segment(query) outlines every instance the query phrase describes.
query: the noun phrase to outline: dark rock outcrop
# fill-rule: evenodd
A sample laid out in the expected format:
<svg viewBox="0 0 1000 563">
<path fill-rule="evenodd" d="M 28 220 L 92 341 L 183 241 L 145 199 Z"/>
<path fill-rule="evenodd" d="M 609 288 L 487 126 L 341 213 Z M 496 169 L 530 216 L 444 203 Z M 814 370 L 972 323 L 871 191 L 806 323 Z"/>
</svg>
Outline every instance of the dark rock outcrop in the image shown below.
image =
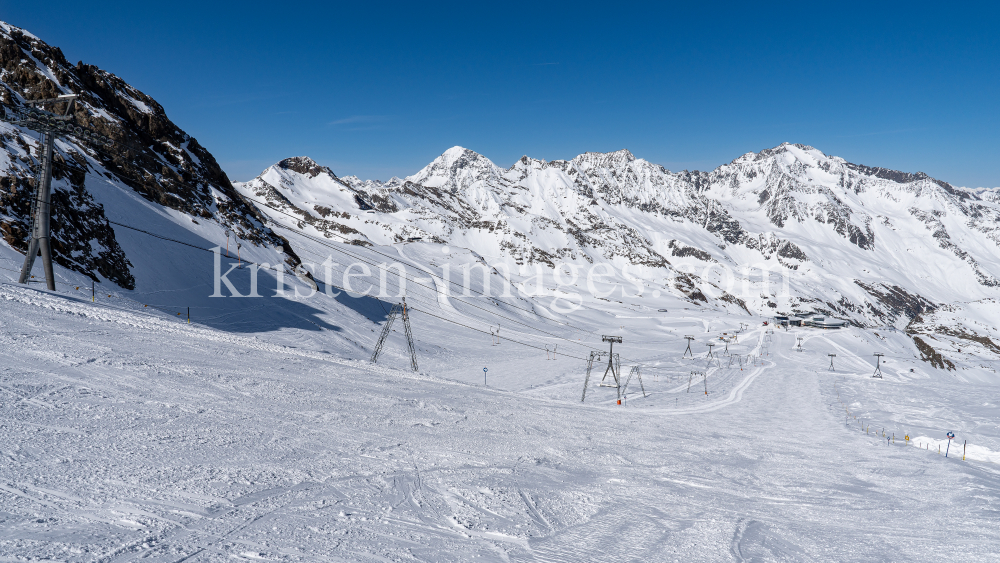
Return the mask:
<svg viewBox="0 0 1000 563">
<path fill-rule="evenodd" d="M 134 285 L 130 262 L 115 239 L 115 231 L 86 188 L 87 176 L 97 174 L 124 184 L 149 201 L 201 219 L 213 219 L 236 233 L 243 241 L 284 247 L 291 267 L 300 262 L 285 240 L 267 227 L 265 217 L 238 194 L 212 154 L 170 120 L 160 104 L 115 75 L 83 62 L 71 65 L 61 51 L 19 28 L 0 23 L 0 102 L 5 114 L 28 100 L 51 98 L 70 93 L 79 95 L 71 110 L 75 123 L 113 139 L 114 147 L 99 146 L 82 137 L 65 137 L 70 145 L 60 143 L 54 163 L 52 234 L 54 262 L 98 280 L 97 274 L 123 287 L 131 289 Z M 0 136 L 0 148 L 8 153 L 11 164 L 0 172 L 0 231 L 14 249 L 25 251 L 30 223 L 30 201 L 39 154 L 30 136 L 15 130 Z M 64 113 L 66 104 L 53 104 L 48 109 Z"/>
</svg>

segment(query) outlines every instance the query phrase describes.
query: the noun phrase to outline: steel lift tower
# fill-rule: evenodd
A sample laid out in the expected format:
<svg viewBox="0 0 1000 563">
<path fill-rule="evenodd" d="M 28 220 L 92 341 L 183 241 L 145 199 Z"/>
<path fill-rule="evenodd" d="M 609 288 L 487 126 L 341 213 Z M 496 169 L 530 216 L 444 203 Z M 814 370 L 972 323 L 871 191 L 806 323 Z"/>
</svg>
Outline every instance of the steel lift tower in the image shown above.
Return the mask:
<svg viewBox="0 0 1000 563">
<path fill-rule="evenodd" d="M 610 343 L 609 354 L 609 362 L 599 387 L 615 387 L 617 390 L 618 400 L 618 404 L 621 404 L 622 388 L 619 354 L 613 352 L 613 343 L 622 343 L 622 336 L 611 336 L 603 335 L 601 341 Z M 583 391 L 581 398 L 581 402 L 585 402 L 586 392 L 595 359 L 599 362 L 603 353 L 599 351 L 591 351 L 588 360 L 587 369 Z M 609 372 L 612 373 L 614 384 L 604 382 L 607 377 Z M 632 374 L 638 375 L 638 368 L 633 368 L 633 372 L 630 375 L 630 380 Z M 639 374 L 640 385 L 642 385 L 641 378 Z M 643 387 L 643 392 L 645 397 L 645 392 Z"/>
<path fill-rule="evenodd" d="M 385 342 L 390 333 L 393 322 L 397 316 L 401 316 L 404 326 L 404 330 L 410 355 L 412 371 L 417 372 L 418 368 L 416 352 L 409 320 L 408 309 L 404 298 L 401 303 L 393 305 L 379 338 L 375 346 L 371 360 L 371 364 L 376 364 Z"/>
<path fill-rule="evenodd" d="M 882 379 L 883 378 L 880 366 L 882 362 L 881 358 L 885 355 L 881 353 L 876 353 L 872 355 L 876 358 L 876 366 L 875 371 L 871 377 L 874 378 L 878 378 Z"/>
<path fill-rule="evenodd" d="M 51 256 L 50 230 L 52 166 L 54 153 L 54 142 L 56 137 L 71 135 L 109 147 L 113 142 L 108 138 L 75 124 L 71 112 L 73 104 L 78 95 L 70 94 L 48 99 L 25 101 L 25 107 L 14 109 L 11 123 L 41 133 L 41 157 L 40 166 L 36 173 L 35 192 L 31 205 L 32 229 L 28 249 L 19 279 L 19 283 L 28 283 L 36 256 L 41 253 L 44 273 L 48 290 L 55 291 L 55 284 Z M 38 106 L 58 103 L 66 103 L 66 108 L 62 115 L 42 110 Z"/>
<path fill-rule="evenodd" d="M 623 343 L 622 336 L 611 336 L 603 335 L 601 341 L 610 343 L 609 354 L 609 362 L 604 375 L 600 384 L 603 387 L 617 387 L 620 396 L 621 386 L 621 377 L 619 355 L 613 352 L 613 343 Z M 605 382 L 609 372 L 613 377 L 614 385 Z"/>
<path fill-rule="evenodd" d="M 691 349 L 691 343 L 694 339 L 694 337 L 690 335 L 687 335 L 684 337 L 687 341 L 687 347 L 682 355 L 682 359 L 686 357 L 689 352 L 691 355 L 691 359 L 695 358 Z"/>
</svg>

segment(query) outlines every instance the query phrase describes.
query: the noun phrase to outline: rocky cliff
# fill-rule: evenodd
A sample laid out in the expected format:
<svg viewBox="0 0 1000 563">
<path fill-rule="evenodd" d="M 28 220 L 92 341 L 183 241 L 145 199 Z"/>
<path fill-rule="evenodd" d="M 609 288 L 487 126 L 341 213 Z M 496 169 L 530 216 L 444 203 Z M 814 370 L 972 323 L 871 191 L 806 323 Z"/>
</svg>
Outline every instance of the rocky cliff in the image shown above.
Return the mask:
<svg viewBox="0 0 1000 563">
<path fill-rule="evenodd" d="M 0 101 L 5 117 L 26 101 L 77 93 L 79 97 L 71 112 L 76 123 L 113 139 L 112 147 L 97 146 L 84 137 L 64 136 L 57 143 L 53 174 L 53 206 L 52 216 L 53 258 L 56 263 L 100 281 L 105 279 L 127 289 L 135 285 L 130 261 L 116 240 L 115 228 L 109 224 L 102 205 L 95 202 L 88 186 L 96 182 L 111 181 L 122 184 L 149 201 L 199 220 L 217 222 L 251 244 L 268 244 L 285 248 L 291 266 L 299 261 L 285 240 L 265 226 L 264 218 L 235 191 L 231 183 L 210 152 L 168 118 L 163 106 L 116 75 L 83 62 L 69 63 L 59 48 L 51 46 L 25 30 L 0 22 Z M 4 122 L 0 129 L 0 229 L 7 244 L 22 252 L 26 251 L 30 222 L 29 211 L 34 178 L 40 156 L 36 133 Z M 47 108 L 62 113 L 66 106 L 58 103 Z"/>
</svg>

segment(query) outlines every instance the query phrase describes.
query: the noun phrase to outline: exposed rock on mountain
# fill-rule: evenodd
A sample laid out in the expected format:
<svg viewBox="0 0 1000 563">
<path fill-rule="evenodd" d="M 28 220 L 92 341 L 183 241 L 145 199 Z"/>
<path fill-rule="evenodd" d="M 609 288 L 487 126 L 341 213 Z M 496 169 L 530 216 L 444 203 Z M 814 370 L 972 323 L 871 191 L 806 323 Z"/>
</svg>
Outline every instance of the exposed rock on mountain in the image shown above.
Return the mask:
<svg viewBox="0 0 1000 563">
<path fill-rule="evenodd" d="M 127 186 L 147 200 L 197 219 L 213 220 L 232 230 L 242 239 L 256 244 L 283 245 L 290 254 L 290 265 L 299 263 L 283 239 L 268 229 L 258 211 L 239 196 L 211 154 L 171 121 L 160 104 L 113 74 L 82 62 L 71 65 L 58 47 L 51 46 L 22 29 L 0 22 L 0 99 L 5 115 L 28 100 L 53 98 L 63 94 L 78 94 L 72 113 L 76 123 L 116 141 L 111 149 L 95 145 L 83 137 L 65 137 L 57 143 L 54 165 L 52 234 L 54 262 L 99 280 L 103 277 L 127 289 L 135 286 L 130 262 L 115 239 L 115 230 L 108 222 L 102 205 L 95 203 L 88 186 L 95 182 L 115 182 Z M 28 215 L 39 154 L 36 133 L 4 124 L 0 128 L 0 226 L 6 243 L 24 253 L 31 221 Z M 65 103 L 48 106 L 52 111 L 65 112 Z"/>
<path fill-rule="evenodd" d="M 862 325 L 902 325 L 961 294 L 976 299 L 994 294 L 1000 207 L 993 191 L 960 189 L 926 176 L 852 164 L 807 146 L 786 144 L 756 153 L 748 153 L 710 172 L 671 172 L 623 150 L 610 153 L 585 153 L 570 160 L 544 161 L 524 156 L 505 170 L 472 150 L 454 146 L 411 177 L 383 182 L 338 176 L 304 157 L 282 161 L 238 189 L 276 201 L 327 237 L 360 244 L 387 245 L 418 237 L 466 247 L 487 258 L 516 268 L 539 264 L 553 267 L 561 261 L 586 265 L 602 262 L 634 269 L 641 278 L 696 303 L 735 302 L 758 315 L 809 310 L 843 317 Z M 990 240 L 987 247 L 954 241 Z M 951 273 L 947 276 L 928 275 L 940 269 Z"/>
<path fill-rule="evenodd" d="M 938 367 L 954 369 L 954 364 L 942 355 L 942 351 L 954 358 L 961 356 L 973 361 L 980 360 L 996 361 L 1000 358 L 1000 325 L 996 322 L 1000 315 L 1000 301 L 996 298 L 987 298 L 982 300 L 946 304 L 916 316 L 906 328 L 906 332 L 912 337 L 924 359 Z"/>
</svg>

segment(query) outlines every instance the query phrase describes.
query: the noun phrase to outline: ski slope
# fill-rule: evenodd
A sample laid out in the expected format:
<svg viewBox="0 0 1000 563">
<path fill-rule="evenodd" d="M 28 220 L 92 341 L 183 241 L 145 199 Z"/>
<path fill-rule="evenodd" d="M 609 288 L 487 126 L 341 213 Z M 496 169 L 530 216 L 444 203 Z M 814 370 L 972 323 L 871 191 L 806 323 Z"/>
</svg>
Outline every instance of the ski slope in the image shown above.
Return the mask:
<svg viewBox="0 0 1000 563">
<path fill-rule="evenodd" d="M 621 319 L 623 367 L 641 362 L 646 398 L 631 383 L 624 406 L 616 406 L 616 390 L 597 386 L 604 367 L 596 367 L 585 403 L 580 402 L 585 365 L 572 345 L 549 361 L 542 351 L 488 338 L 414 310 L 421 371 L 410 372 L 399 336 L 389 339 L 384 363 L 374 367 L 330 330 L 283 327 L 256 332 L 187 322 L 127 298 L 91 303 L 88 297 L 40 291 L 7 283 L 0 285 L 0 460 L 0 560 L 7 561 L 830 561 L 994 561 L 1000 547 L 995 511 L 1000 485 L 999 465 L 986 459 L 1000 450 L 995 383 L 969 383 L 902 353 L 906 337 L 857 329 L 768 333 L 759 322 L 741 334 L 730 353 L 760 356 L 753 367 L 707 367 L 705 341 L 747 320 L 720 312 L 649 314 Z M 940 440 L 949 429 L 981 450 L 976 460 L 906 445 L 901 434 Z M 874 351 L 887 352 L 883 381 L 870 379 Z M 681 360 L 684 332 L 697 336 L 695 360 Z M 601 331 L 598 313 L 584 311 L 575 321 Z M 707 380 L 686 387 L 692 368 L 709 372 Z M 537 331 L 557 326 L 539 316 L 531 325 Z M 453 310 L 434 313 L 462 321 L 461 303 Z M 836 353 L 836 372 L 828 371 L 828 353 Z M 482 366 L 489 366 L 488 387 L 483 387 Z M 874 435 L 884 427 L 896 442 Z M 261 308 L 278 307 L 281 300 L 265 300 Z"/>
</svg>

